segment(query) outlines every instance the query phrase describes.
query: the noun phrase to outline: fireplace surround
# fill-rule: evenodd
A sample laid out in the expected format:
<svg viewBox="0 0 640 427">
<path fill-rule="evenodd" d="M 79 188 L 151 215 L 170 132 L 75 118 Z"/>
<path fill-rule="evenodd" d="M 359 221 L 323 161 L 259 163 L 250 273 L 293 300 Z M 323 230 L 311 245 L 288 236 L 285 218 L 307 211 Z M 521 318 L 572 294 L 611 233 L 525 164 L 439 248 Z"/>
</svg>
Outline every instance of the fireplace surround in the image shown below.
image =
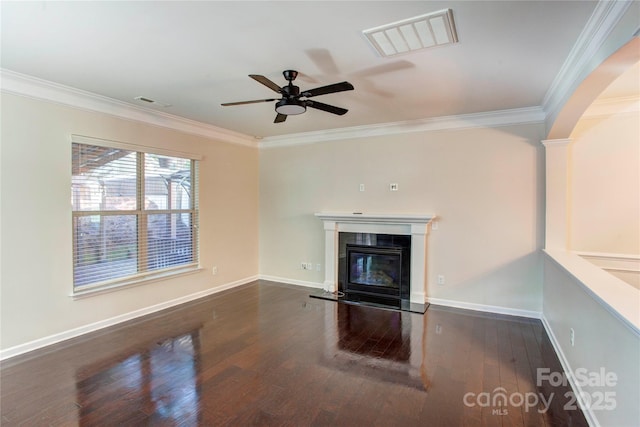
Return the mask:
<svg viewBox="0 0 640 427">
<path fill-rule="evenodd" d="M 407 250 L 402 256 L 410 259 L 404 261 L 408 267 L 402 270 L 408 270 L 408 283 L 400 284 L 400 292 L 401 310 L 424 312 L 428 305 L 426 301 L 427 267 L 427 239 L 432 222 L 437 216 L 430 214 L 378 214 L 321 212 L 314 215 L 323 221 L 325 233 L 325 270 L 324 291 L 332 293 L 345 291 L 340 284 L 339 265 L 342 259 L 346 260 L 346 243 L 343 249 L 340 243 L 341 235 L 348 236 L 351 232 L 356 235 L 395 236 L 405 236 L 409 241 Z M 362 240 L 351 244 L 358 246 L 372 246 L 361 244 Z M 381 246 L 388 248 L 390 244 L 386 243 Z M 377 286 L 371 284 L 363 286 Z"/>
</svg>

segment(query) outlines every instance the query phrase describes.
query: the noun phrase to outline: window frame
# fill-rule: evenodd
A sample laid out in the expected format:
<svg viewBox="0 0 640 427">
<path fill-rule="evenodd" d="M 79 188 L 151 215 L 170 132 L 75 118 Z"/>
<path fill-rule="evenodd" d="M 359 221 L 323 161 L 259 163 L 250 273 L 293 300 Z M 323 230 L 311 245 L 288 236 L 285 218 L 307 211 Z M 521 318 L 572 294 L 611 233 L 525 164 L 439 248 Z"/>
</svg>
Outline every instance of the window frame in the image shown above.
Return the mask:
<svg viewBox="0 0 640 427">
<path fill-rule="evenodd" d="M 72 242 L 72 292 L 70 296 L 79 297 L 107 292 L 191 273 L 201 270 L 199 252 L 199 166 L 202 156 L 197 154 L 109 140 L 79 135 L 71 135 L 71 144 L 81 144 L 134 151 L 136 155 L 136 209 L 130 210 L 75 210 L 71 205 L 71 212 L 72 228 L 71 232 Z M 120 215 L 135 216 L 137 224 L 137 236 L 136 241 L 138 266 L 136 273 L 125 276 L 77 286 L 75 282 L 75 263 L 77 247 L 76 229 L 73 225 L 77 218 L 97 215 L 102 216 Z M 145 154 L 152 154 L 179 158 L 189 160 L 191 169 L 190 183 L 191 187 L 189 209 L 146 209 L 144 205 L 145 195 Z M 149 270 L 147 264 L 139 261 L 147 259 L 148 251 L 148 240 L 147 229 L 149 215 L 191 214 L 191 244 L 192 262 L 156 270 Z M 73 158 L 71 167 L 73 171 Z"/>
</svg>

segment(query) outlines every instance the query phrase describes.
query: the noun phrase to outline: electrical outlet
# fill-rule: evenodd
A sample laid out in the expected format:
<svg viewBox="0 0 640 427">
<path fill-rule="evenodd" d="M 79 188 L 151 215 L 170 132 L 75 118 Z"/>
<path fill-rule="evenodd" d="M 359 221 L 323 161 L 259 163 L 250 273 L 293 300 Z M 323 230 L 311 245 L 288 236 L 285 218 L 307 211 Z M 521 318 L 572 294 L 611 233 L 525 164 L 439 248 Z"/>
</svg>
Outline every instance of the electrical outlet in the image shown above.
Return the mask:
<svg viewBox="0 0 640 427">
<path fill-rule="evenodd" d="M 390 191 L 398 191 L 398 184 L 396 183 L 391 183 L 390 186 Z"/>
<path fill-rule="evenodd" d="M 575 342 L 575 332 L 573 328 L 570 328 L 570 343 L 572 347 L 574 346 Z"/>
<path fill-rule="evenodd" d="M 365 190 L 365 184 L 359 184 L 359 190 L 360 192 L 364 192 Z"/>
<path fill-rule="evenodd" d="M 307 264 L 305 262 L 301 262 L 301 269 L 306 270 Z"/>
<path fill-rule="evenodd" d="M 217 266 L 213 266 L 212 269 L 212 275 L 217 275 L 218 273 L 218 268 Z"/>
<path fill-rule="evenodd" d="M 316 269 L 317 271 L 321 271 L 321 264 L 317 263 L 319 264 L 316 264 Z"/>
<path fill-rule="evenodd" d="M 444 275 L 438 275 L 437 277 L 437 281 L 438 285 L 444 285 L 445 283 L 445 279 Z"/>
<path fill-rule="evenodd" d="M 310 262 L 309 261 L 306 265 L 306 269 L 309 270 L 313 270 L 313 264 Z"/>
</svg>

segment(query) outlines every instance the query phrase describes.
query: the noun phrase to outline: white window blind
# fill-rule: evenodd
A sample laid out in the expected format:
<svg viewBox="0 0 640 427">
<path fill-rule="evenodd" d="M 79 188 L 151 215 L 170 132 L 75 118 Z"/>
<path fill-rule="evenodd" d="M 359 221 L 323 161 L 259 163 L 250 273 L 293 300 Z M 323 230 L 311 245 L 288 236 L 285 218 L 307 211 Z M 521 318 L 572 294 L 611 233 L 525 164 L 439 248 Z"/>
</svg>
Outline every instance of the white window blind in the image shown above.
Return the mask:
<svg viewBox="0 0 640 427">
<path fill-rule="evenodd" d="M 158 275 L 164 275 L 198 265 L 197 159 L 167 153 L 154 153 L 145 148 L 133 146 L 73 135 L 72 140 L 72 196 L 74 291 L 115 286 Z"/>
</svg>

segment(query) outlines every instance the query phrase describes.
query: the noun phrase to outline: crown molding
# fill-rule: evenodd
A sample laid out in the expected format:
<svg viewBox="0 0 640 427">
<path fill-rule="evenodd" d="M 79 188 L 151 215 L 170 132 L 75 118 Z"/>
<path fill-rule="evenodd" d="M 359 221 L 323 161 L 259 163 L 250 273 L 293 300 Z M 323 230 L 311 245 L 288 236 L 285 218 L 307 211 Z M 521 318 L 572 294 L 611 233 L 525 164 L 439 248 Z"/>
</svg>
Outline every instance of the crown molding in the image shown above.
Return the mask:
<svg viewBox="0 0 640 427">
<path fill-rule="evenodd" d="M 463 129 L 483 127 L 492 127 L 531 123 L 542 123 L 545 119 L 545 114 L 541 107 L 529 107 L 515 109 L 432 118 L 352 127 L 284 135 L 264 138 L 260 140 L 259 147 L 262 149 L 305 144 L 338 140 L 421 132 L 457 129 Z"/>
<path fill-rule="evenodd" d="M 633 2 L 629 1 L 598 1 L 595 9 L 577 40 L 560 70 L 553 81 L 543 99 L 542 106 L 549 119 L 555 117 L 568 97 L 573 93 L 579 84 L 591 70 L 587 69 L 588 63 L 597 53 L 611 32 L 626 12 Z"/>
<path fill-rule="evenodd" d="M 2 92 L 38 99 L 93 112 L 98 112 L 130 120 L 137 121 L 225 142 L 249 146 L 254 148 L 259 145 L 254 137 L 166 113 L 137 106 L 111 98 L 8 70 L 0 68 L 1 86 Z"/>
<path fill-rule="evenodd" d="M 253 147 L 267 148 L 346 139 L 440 130 L 500 126 L 516 124 L 543 122 L 545 118 L 544 111 L 539 107 L 531 107 L 507 110 L 397 122 L 309 132 L 270 137 L 265 137 L 259 140 L 251 136 L 162 112 L 141 107 L 93 93 L 4 69 L 0 69 L 1 85 L 2 92 L 43 100 L 80 109 L 102 113 L 118 117 L 150 124 L 218 140 Z"/>
</svg>

